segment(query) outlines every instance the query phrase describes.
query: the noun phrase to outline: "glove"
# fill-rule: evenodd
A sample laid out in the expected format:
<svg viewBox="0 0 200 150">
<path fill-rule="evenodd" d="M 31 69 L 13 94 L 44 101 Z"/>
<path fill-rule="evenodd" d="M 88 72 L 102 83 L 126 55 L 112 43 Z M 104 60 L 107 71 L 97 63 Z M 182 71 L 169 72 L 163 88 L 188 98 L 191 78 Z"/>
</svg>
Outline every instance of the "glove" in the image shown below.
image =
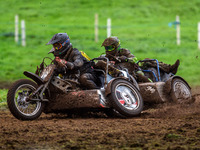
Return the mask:
<svg viewBox="0 0 200 150">
<path fill-rule="evenodd" d="M 138 64 L 141 68 L 144 64 L 144 62 L 139 62 Z"/>
<path fill-rule="evenodd" d="M 136 57 L 132 58 L 127 58 L 127 62 L 129 62 L 133 64 L 137 63 L 138 61 Z"/>
<path fill-rule="evenodd" d="M 58 57 L 56 57 L 55 60 L 58 64 L 60 67 L 65 67 L 65 66 L 67 63 L 67 61 L 63 59 L 61 59 Z"/>
<path fill-rule="evenodd" d="M 121 60 L 121 62 L 127 62 L 127 57 L 125 56 L 121 56 L 120 55 L 119 60 Z"/>
<path fill-rule="evenodd" d="M 66 67 L 66 65 L 68 69 L 72 70 L 74 68 L 74 64 L 70 62 L 68 62 L 64 59 L 60 59 L 59 57 L 56 57 L 55 60 L 58 64 L 60 67 Z"/>
<path fill-rule="evenodd" d="M 115 61 L 109 61 L 110 64 L 115 65 Z"/>
</svg>

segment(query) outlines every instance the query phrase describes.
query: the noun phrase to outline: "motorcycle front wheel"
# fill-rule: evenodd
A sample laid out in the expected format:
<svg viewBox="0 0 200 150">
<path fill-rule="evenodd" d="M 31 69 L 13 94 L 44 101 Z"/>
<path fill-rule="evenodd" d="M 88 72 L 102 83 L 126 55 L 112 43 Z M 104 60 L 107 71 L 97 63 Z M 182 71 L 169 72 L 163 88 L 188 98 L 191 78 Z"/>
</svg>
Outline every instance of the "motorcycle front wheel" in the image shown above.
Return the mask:
<svg viewBox="0 0 200 150">
<path fill-rule="evenodd" d="M 8 107 L 13 116 L 20 120 L 33 120 L 38 118 L 41 114 L 43 109 L 44 103 L 37 101 L 27 101 L 27 98 L 36 90 L 37 86 L 33 81 L 25 79 L 21 79 L 21 80 L 16 81 L 9 89 L 7 96 L 7 101 Z M 37 94 L 35 97 L 31 97 L 36 99 L 38 98 Z"/>
<path fill-rule="evenodd" d="M 111 86 L 111 94 L 109 95 L 109 99 L 112 107 L 121 114 L 127 117 L 132 117 L 138 115 L 142 112 L 143 108 L 143 100 L 139 91 L 134 85 L 127 81 L 123 79 L 118 79 L 114 81 L 113 82 Z"/>
</svg>

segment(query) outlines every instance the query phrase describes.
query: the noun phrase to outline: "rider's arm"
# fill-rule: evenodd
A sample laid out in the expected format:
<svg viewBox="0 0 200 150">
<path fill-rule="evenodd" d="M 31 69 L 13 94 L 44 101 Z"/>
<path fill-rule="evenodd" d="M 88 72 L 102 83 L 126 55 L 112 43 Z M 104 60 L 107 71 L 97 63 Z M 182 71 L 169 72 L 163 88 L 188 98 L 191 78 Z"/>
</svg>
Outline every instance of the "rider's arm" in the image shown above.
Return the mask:
<svg viewBox="0 0 200 150">
<path fill-rule="evenodd" d="M 75 68 L 79 68 L 83 66 L 84 62 L 82 57 L 80 56 L 82 55 L 77 55 L 73 57 L 74 62 L 72 63 L 73 65 L 73 70 Z"/>
<path fill-rule="evenodd" d="M 131 63 L 135 63 L 139 60 L 136 59 L 138 58 L 136 57 L 132 54 L 131 53 L 128 49 L 121 49 L 120 53 L 121 53 L 122 56 L 126 56 L 126 58 L 127 56 L 126 61 Z"/>
<path fill-rule="evenodd" d="M 70 61 L 67 61 L 66 65 L 68 69 L 72 70 L 75 69 L 82 67 L 84 63 L 83 58 L 83 57 L 80 52 L 76 49 L 74 49 L 73 52 L 72 57 Z"/>
</svg>

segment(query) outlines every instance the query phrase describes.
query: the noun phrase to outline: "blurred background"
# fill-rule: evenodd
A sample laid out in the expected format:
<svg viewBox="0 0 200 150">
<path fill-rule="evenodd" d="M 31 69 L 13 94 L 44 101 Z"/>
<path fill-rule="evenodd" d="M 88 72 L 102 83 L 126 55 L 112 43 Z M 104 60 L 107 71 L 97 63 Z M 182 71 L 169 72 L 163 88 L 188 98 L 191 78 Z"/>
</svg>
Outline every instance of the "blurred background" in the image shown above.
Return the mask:
<svg viewBox="0 0 200 150">
<path fill-rule="evenodd" d="M 199 55 L 198 42 L 197 36 L 198 32 L 197 26 L 200 19 L 200 0 L 177 0 L 175 1 L 169 0 L 99 0 L 36 0 L 32 1 L 28 0 L 0 0 L 0 84 L 10 83 L 17 79 L 24 78 L 23 71 L 30 71 L 35 72 L 36 68 L 45 56 L 49 56 L 53 58 L 53 54 L 47 54 L 52 47 L 51 45 L 45 45 L 52 37 L 56 33 L 66 32 L 70 37 L 73 47 L 77 48 L 81 51 L 83 51 L 92 58 L 97 57 L 104 52 L 104 48 L 100 46 L 107 36 L 107 19 L 111 18 L 111 36 L 117 36 L 121 41 L 121 47 L 129 49 L 138 59 L 151 58 L 157 59 L 166 63 L 172 64 L 179 58 L 181 63 L 177 74 L 183 77 L 192 86 L 196 86 L 200 85 Z M 26 42 L 24 47 L 22 44 L 22 29 L 21 22 L 23 19 L 25 22 Z M 19 37 L 18 41 L 15 41 L 15 16 L 18 16 Z M 98 14 L 98 41 L 95 41 L 95 14 Z M 177 25 L 180 25 L 180 45 L 177 45 L 176 35 L 177 33 Z M 176 22 L 176 16 L 180 17 L 180 24 Z"/>
</svg>

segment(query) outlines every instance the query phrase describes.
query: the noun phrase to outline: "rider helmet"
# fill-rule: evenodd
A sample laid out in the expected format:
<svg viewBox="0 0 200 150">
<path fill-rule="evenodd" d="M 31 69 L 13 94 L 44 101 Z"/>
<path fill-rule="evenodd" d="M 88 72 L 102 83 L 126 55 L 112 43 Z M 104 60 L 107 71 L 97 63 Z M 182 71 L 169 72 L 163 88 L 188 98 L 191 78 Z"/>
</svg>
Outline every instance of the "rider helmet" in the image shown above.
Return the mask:
<svg viewBox="0 0 200 150">
<path fill-rule="evenodd" d="M 103 47 L 104 45 L 106 52 L 106 53 L 115 54 L 117 51 L 118 50 L 120 49 L 120 40 L 116 37 L 109 37 L 107 38 L 106 38 L 102 44 Z"/>
<path fill-rule="evenodd" d="M 56 34 L 52 37 L 52 38 L 46 45 L 52 44 L 53 46 L 53 47 L 50 51 L 49 53 L 53 53 L 55 56 L 59 56 L 64 54 L 68 51 L 71 46 L 70 40 L 68 35 L 66 34 L 68 33 L 58 33 Z"/>
</svg>

